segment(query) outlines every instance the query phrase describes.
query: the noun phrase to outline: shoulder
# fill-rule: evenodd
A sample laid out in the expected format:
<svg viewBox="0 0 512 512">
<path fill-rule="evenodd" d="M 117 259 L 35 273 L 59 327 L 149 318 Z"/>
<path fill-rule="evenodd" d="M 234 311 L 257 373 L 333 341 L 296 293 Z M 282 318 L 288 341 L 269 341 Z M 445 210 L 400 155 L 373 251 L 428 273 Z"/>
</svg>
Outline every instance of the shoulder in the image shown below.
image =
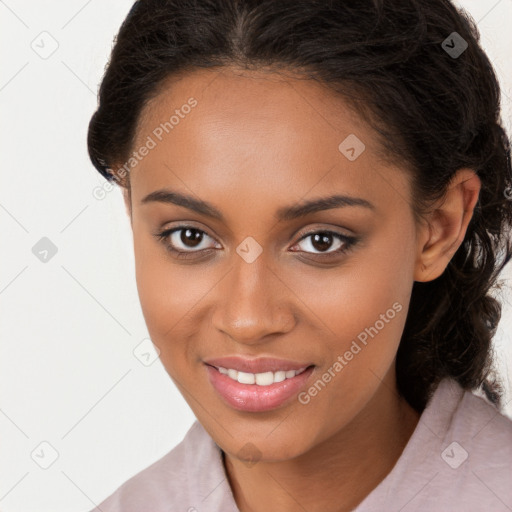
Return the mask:
<svg viewBox="0 0 512 512">
<path fill-rule="evenodd" d="M 440 420 L 439 433 L 447 439 L 454 438 L 466 443 L 472 449 L 474 462 L 485 463 L 497 463 L 501 461 L 507 465 L 511 465 L 512 457 L 512 420 L 483 397 L 462 389 L 458 383 L 451 379 L 444 379 L 436 391 L 432 406 L 432 413 L 436 414 Z"/>
<path fill-rule="evenodd" d="M 468 511 L 476 510 L 507 510 L 512 504 L 512 421 L 484 398 L 464 389 L 454 379 L 444 379 L 439 385 L 422 417 L 423 440 L 430 451 L 428 458 L 430 462 L 425 465 L 430 479 L 427 488 L 431 497 L 425 497 L 425 503 L 433 502 L 451 503 Z"/>
<path fill-rule="evenodd" d="M 512 420 L 505 416 L 493 405 L 483 398 L 465 390 L 454 379 L 444 379 L 437 387 L 421 416 L 414 432 L 393 469 L 379 485 L 356 510 L 360 512 L 376 512 L 384 509 L 397 510 L 404 512 L 430 512 L 434 510 L 463 510 L 467 512 L 479 512 L 486 510 L 509 512 L 512 508 Z"/>
<path fill-rule="evenodd" d="M 461 445 L 467 453 L 467 464 L 465 468 L 468 478 L 481 480 L 481 484 L 503 489 L 502 492 L 507 494 L 509 501 L 508 505 L 512 507 L 512 420 L 484 398 L 465 390 L 457 403 L 450 425 L 445 437 L 446 442 L 451 439 Z M 448 448 L 443 456 L 448 457 L 452 453 Z M 456 387 L 452 380 L 449 385 Z"/>
<path fill-rule="evenodd" d="M 210 493 L 212 485 L 218 485 L 219 480 L 223 478 L 223 468 L 221 460 L 221 451 L 200 423 L 196 420 L 190 428 L 181 442 L 169 452 L 152 464 L 129 479 L 95 508 L 90 512 L 132 512 L 144 510 L 151 510 L 152 512 L 169 511 L 171 506 L 184 511 L 193 511 L 198 504 L 198 498 L 205 489 Z"/>
<path fill-rule="evenodd" d="M 434 495 L 437 491 L 447 502 L 457 503 L 469 510 L 512 510 L 512 421 L 486 399 L 471 392 L 463 390 L 457 382 L 451 379 L 445 379 L 439 386 L 434 397 L 430 413 L 425 419 L 430 421 L 437 439 L 432 439 L 431 445 L 436 451 L 437 464 L 430 465 L 438 473 L 433 477 L 430 487 Z"/>
</svg>

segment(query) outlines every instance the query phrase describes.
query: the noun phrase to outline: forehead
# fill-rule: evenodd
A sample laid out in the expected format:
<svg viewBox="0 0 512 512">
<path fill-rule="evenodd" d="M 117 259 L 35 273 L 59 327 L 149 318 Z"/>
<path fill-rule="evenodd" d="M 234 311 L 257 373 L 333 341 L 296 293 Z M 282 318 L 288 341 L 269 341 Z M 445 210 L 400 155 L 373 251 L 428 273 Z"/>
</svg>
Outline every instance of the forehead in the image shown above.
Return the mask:
<svg viewBox="0 0 512 512">
<path fill-rule="evenodd" d="M 264 193 L 267 201 L 279 201 L 282 196 L 297 200 L 316 188 L 332 192 L 333 187 L 344 193 L 360 193 L 364 188 L 369 196 L 384 178 L 387 183 L 400 177 L 381 176 L 390 171 L 379 156 L 381 148 L 374 132 L 342 98 L 315 80 L 260 71 L 240 71 L 229 68 L 195 71 L 163 83 L 157 96 L 149 102 L 140 117 L 134 147 L 153 146 L 131 170 L 132 198 L 134 203 L 156 189 L 172 185 L 201 196 L 215 194 L 219 199 L 234 192 L 248 204 L 262 199 L 259 193 Z M 355 160 L 347 158 L 348 145 L 361 153 Z"/>
</svg>

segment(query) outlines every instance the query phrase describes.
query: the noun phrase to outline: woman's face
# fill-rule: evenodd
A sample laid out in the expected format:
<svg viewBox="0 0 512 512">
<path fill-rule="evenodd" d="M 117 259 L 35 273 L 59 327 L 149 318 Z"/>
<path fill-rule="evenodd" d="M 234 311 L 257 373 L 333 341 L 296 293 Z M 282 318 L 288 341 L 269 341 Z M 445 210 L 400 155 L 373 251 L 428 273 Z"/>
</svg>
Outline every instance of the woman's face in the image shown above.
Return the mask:
<svg viewBox="0 0 512 512">
<path fill-rule="evenodd" d="M 160 351 L 160 359 L 200 422 L 223 450 L 231 454 L 271 460 L 284 460 L 304 453 L 344 429 L 354 428 L 372 414 L 385 415 L 389 398 L 395 395 L 394 360 L 405 323 L 421 243 L 410 205 L 411 190 L 408 173 L 379 159 L 376 135 L 339 99 L 316 82 L 254 72 L 238 74 L 227 69 L 192 72 L 170 85 L 149 104 L 139 121 L 131 173 L 131 208 L 137 283 L 141 305 L 151 339 Z M 240 377 L 232 371 L 227 376 L 213 366 L 246 371 Z M 282 360 L 260 366 L 250 364 L 264 358 Z M 308 367 L 306 371 L 292 378 L 288 370 Z M 212 361 L 224 357 L 240 357 L 243 361 Z M 178 230 L 159 240 L 157 235 L 172 228 Z M 256 384 L 243 383 L 259 372 Z M 348 195 L 353 201 L 332 198 Z"/>
</svg>

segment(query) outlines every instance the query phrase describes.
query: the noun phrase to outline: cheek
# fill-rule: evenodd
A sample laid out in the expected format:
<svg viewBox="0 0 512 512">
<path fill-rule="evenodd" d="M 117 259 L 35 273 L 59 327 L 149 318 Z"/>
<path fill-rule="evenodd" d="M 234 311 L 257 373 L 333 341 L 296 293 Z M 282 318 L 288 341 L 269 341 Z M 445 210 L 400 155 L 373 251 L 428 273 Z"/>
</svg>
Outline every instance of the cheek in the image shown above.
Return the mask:
<svg viewBox="0 0 512 512">
<path fill-rule="evenodd" d="M 365 385 L 369 378 L 375 380 L 375 375 L 382 377 L 386 374 L 396 354 L 405 323 L 410 294 L 409 285 L 399 282 L 401 272 L 377 272 L 358 267 L 357 271 L 346 268 L 342 276 L 312 280 L 302 275 L 295 292 L 308 306 L 309 322 L 314 323 L 320 332 L 317 336 L 319 344 L 317 349 L 321 366 L 318 373 L 331 372 L 336 374 L 336 382 L 344 381 L 340 389 L 342 394 L 348 392 L 358 393 Z M 326 400 L 332 399 L 336 394 L 335 390 L 331 398 L 325 396 Z M 332 367 L 337 362 L 337 368 Z"/>
<path fill-rule="evenodd" d="M 382 261 L 380 266 L 375 266 L 366 260 L 343 270 L 336 278 L 309 279 L 304 274 L 298 282 L 297 293 L 314 313 L 310 315 L 310 322 L 314 322 L 320 331 L 316 334 L 317 353 L 322 364 L 317 369 L 317 374 L 303 394 L 299 397 L 304 421 L 301 428 L 305 439 L 314 433 L 319 418 L 332 418 L 321 423 L 324 436 L 328 437 L 358 414 L 375 393 L 389 374 L 397 351 L 407 316 L 411 285 L 400 265 Z M 337 411 L 336 418 L 331 417 L 333 410 Z"/>
<path fill-rule="evenodd" d="M 187 279 L 186 272 L 181 272 L 179 267 L 171 262 L 171 257 L 166 254 L 165 247 L 157 242 L 148 240 L 146 235 L 134 235 L 134 245 L 136 280 L 138 293 L 142 311 L 149 331 L 153 341 L 162 350 L 163 339 L 173 336 L 173 328 L 192 306 L 189 302 L 193 302 L 195 294 L 193 288 L 197 280 Z"/>
<path fill-rule="evenodd" d="M 197 340 L 204 338 L 199 331 L 205 322 L 199 321 L 207 313 L 202 309 L 208 301 L 209 293 L 215 293 L 215 287 L 222 276 L 208 268 L 208 263 L 200 264 L 177 264 L 164 248 L 140 236 L 140 239 L 134 238 L 136 280 L 139 298 L 146 325 L 151 339 L 160 351 L 160 359 L 167 371 L 174 377 L 178 376 L 176 372 L 182 373 L 197 360 L 196 352 L 199 346 Z"/>
<path fill-rule="evenodd" d="M 320 374 L 330 371 L 337 376 L 333 380 L 343 384 L 332 386 L 332 394 L 324 394 L 325 404 L 333 400 L 346 400 L 346 392 L 356 395 L 368 386 L 368 393 L 372 385 L 369 381 L 378 382 L 390 368 L 397 351 L 406 319 L 413 282 L 412 273 L 414 251 L 410 244 L 412 239 L 405 234 L 383 232 L 365 247 L 356 252 L 341 266 L 322 273 L 317 270 L 310 268 L 298 273 L 294 281 L 293 291 L 306 305 L 310 319 L 322 332 L 318 337 L 322 342 L 318 349 L 322 352 Z M 337 360 L 343 367 L 332 368 Z M 398 246 L 402 247 L 401 251 L 395 250 Z M 293 279 L 290 273 L 288 280 Z"/>
<path fill-rule="evenodd" d="M 345 344 L 355 338 L 369 328 L 378 322 L 378 327 L 382 327 L 381 315 L 384 315 L 385 328 L 381 330 L 385 336 L 398 341 L 402 331 L 413 282 L 412 271 L 413 251 L 409 250 L 406 239 L 394 240 L 390 234 L 382 233 L 366 246 L 359 249 L 337 267 L 321 271 L 313 267 L 304 266 L 301 272 L 290 270 L 285 280 L 305 305 L 305 311 L 309 311 L 312 321 L 316 318 L 319 328 L 324 330 L 333 339 L 339 338 L 338 346 L 332 345 L 332 349 L 343 349 Z M 395 250 L 400 241 L 403 251 Z"/>
</svg>

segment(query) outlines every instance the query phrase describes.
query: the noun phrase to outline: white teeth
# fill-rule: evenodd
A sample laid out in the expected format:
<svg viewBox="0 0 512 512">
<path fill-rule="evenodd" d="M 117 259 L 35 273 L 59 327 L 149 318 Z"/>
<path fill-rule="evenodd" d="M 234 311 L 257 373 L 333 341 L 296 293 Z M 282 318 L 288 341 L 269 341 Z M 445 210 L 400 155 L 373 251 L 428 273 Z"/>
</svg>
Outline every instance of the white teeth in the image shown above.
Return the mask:
<svg viewBox="0 0 512 512">
<path fill-rule="evenodd" d="M 243 372 L 239 371 L 238 374 L 237 379 L 239 383 L 248 384 L 254 384 L 255 382 L 255 374 Z"/>
<path fill-rule="evenodd" d="M 274 376 L 273 372 L 268 372 L 255 374 L 255 382 L 257 385 L 266 386 L 272 384 L 274 381 Z"/>
<path fill-rule="evenodd" d="M 276 371 L 274 375 L 274 382 L 280 382 L 285 380 L 286 378 L 286 373 L 288 372 L 282 371 Z M 293 373 L 292 377 L 296 376 L 295 375 L 295 371 L 290 371 L 290 374 Z"/>
<path fill-rule="evenodd" d="M 283 381 L 286 379 L 290 379 L 303 372 L 307 367 L 297 370 L 282 371 L 258 373 L 257 374 L 239 371 L 232 369 L 227 369 L 222 367 L 218 367 L 219 372 L 242 384 L 254 384 L 262 386 L 266 386 Z"/>
</svg>

